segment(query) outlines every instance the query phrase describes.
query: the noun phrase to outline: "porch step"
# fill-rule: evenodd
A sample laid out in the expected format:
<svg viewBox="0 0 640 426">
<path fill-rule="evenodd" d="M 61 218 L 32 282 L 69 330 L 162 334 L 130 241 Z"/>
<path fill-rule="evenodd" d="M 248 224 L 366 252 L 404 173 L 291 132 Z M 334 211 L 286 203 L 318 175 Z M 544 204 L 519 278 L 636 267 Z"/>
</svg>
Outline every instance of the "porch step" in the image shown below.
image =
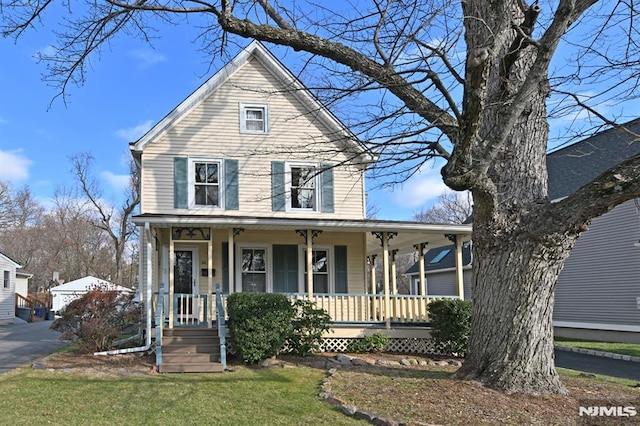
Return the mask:
<svg viewBox="0 0 640 426">
<path fill-rule="evenodd" d="M 176 328 L 163 330 L 162 347 L 162 361 L 159 370 L 162 373 L 186 373 L 209 372 L 221 372 L 225 370 L 220 362 L 220 344 L 218 335 L 216 329 L 203 328 Z"/>
</svg>

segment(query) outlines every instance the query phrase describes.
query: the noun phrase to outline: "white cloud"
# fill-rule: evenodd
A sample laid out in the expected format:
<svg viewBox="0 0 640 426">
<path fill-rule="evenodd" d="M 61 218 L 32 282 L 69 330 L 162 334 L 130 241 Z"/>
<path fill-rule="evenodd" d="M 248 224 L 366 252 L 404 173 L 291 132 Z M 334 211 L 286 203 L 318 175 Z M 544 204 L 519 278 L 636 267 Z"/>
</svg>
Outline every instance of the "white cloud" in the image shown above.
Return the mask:
<svg viewBox="0 0 640 426">
<path fill-rule="evenodd" d="M 443 182 L 440 173 L 439 168 L 429 168 L 429 169 L 413 176 L 403 184 L 402 188 L 394 190 L 393 196 L 393 200 L 399 207 L 406 208 L 410 208 L 414 209 L 436 200 L 447 188 Z"/>
<path fill-rule="evenodd" d="M 151 128 L 153 123 L 152 120 L 148 120 L 140 124 L 131 128 L 120 129 L 116 131 L 116 135 L 128 141 L 134 141 L 138 139 L 143 135 Z"/>
<path fill-rule="evenodd" d="M 39 50 L 35 53 L 35 59 L 37 60 L 41 60 L 41 59 L 54 57 L 57 53 L 58 49 L 51 45 L 49 45 Z"/>
<path fill-rule="evenodd" d="M 21 150 L 5 151 L 0 150 L 0 180 L 4 180 L 12 182 L 26 180 L 29 176 L 29 168 L 32 163 L 33 162 L 22 154 Z"/>
<path fill-rule="evenodd" d="M 129 56 L 135 58 L 138 62 L 138 66 L 143 69 L 148 68 L 158 63 L 166 61 L 166 56 L 155 51 L 150 49 L 136 49 L 128 52 Z"/>
<path fill-rule="evenodd" d="M 0 124 L 8 124 L 9 122 L 9 121 L 1 117 L 0 118 Z"/>
<path fill-rule="evenodd" d="M 127 189 L 130 181 L 130 175 L 118 175 L 113 173 L 109 171 L 104 171 L 99 175 L 106 181 L 108 185 L 119 191 Z"/>
</svg>

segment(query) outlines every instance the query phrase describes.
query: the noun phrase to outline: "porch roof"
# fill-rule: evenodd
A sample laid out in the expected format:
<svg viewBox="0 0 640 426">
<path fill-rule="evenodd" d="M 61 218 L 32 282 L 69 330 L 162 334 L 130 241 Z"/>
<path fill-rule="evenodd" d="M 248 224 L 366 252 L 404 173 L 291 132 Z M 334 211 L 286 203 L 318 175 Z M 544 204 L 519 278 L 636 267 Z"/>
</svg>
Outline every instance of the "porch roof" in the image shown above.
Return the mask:
<svg viewBox="0 0 640 426">
<path fill-rule="evenodd" d="M 365 233 L 367 244 L 367 255 L 381 252 L 381 242 L 373 233 L 387 232 L 397 234 L 389 240 L 390 249 L 398 249 L 399 253 L 414 252 L 414 245 L 425 243 L 431 248 L 452 244 L 447 235 L 459 235 L 464 240 L 471 240 L 472 224 L 436 224 L 430 223 L 364 219 L 360 220 L 338 219 L 281 218 L 269 217 L 223 216 L 210 215 L 206 216 L 183 215 L 143 214 L 133 217 L 133 222 L 140 226 L 146 223 L 153 226 L 172 227 L 180 226 L 205 227 L 216 229 L 241 228 L 248 230 L 273 230 L 291 231 L 311 229 L 332 232 Z"/>
</svg>

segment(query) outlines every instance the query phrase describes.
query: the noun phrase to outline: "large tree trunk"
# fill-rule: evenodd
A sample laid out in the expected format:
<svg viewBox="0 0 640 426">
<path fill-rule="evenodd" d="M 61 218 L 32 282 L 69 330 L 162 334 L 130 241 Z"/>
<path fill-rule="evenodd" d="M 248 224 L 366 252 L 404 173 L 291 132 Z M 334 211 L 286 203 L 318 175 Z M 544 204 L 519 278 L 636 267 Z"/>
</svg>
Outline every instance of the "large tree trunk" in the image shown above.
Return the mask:
<svg viewBox="0 0 640 426">
<path fill-rule="evenodd" d="M 477 123 L 476 127 L 466 126 L 459 145 L 469 150 L 474 158 L 483 158 L 486 163 L 472 166 L 476 172 L 470 185 L 474 198 L 474 266 L 472 326 L 466 361 L 456 377 L 477 380 L 490 387 L 507 392 L 542 393 L 567 393 L 554 368 L 552 318 L 555 286 L 560 272 L 577 238 L 577 233 L 545 226 L 543 210 L 550 205 L 547 195 L 546 151 L 548 134 L 546 99 L 548 92 L 546 78 L 530 89 L 527 98 L 518 98 L 534 65 L 539 52 L 522 37 L 522 31 L 514 31 L 512 18 L 520 15 L 522 24 L 531 27 L 535 21 L 536 11 L 531 8 L 525 12 L 511 2 L 488 2 L 471 0 L 466 3 L 466 14 L 479 17 L 467 22 L 468 61 L 466 74 L 469 91 L 465 95 L 465 114 L 470 123 Z M 505 8 L 503 13 L 495 13 L 496 4 Z"/>
<path fill-rule="evenodd" d="M 486 227 L 475 222 L 474 240 L 474 266 L 472 329 L 467 356 L 463 366 L 456 375 L 460 378 L 478 380 L 490 387 L 507 392 L 542 393 L 567 393 L 554 368 L 552 318 L 555 286 L 559 272 L 575 241 L 575 236 L 539 241 L 526 234 L 497 236 L 486 231 Z"/>
</svg>

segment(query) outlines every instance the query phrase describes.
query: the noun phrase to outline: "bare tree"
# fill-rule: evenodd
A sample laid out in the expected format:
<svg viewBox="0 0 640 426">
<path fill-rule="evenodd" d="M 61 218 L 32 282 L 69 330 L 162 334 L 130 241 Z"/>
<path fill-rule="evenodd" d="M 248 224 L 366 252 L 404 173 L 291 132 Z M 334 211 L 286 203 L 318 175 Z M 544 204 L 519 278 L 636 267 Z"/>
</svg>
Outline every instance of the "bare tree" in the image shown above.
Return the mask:
<svg viewBox="0 0 640 426">
<path fill-rule="evenodd" d="M 180 27 L 195 22 L 206 54 L 219 53 L 235 41 L 234 35 L 291 47 L 305 60 L 302 70 L 318 75 L 307 84 L 335 111 L 348 104 L 341 117 L 380 154 L 377 175 L 399 181 L 416 172 L 426 160 L 440 158 L 447 162 L 441 171 L 445 183 L 454 190 L 472 192 L 474 207 L 474 299 L 472 333 L 467 358 L 456 376 L 475 380 L 505 392 L 567 393 L 553 365 L 552 309 L 556 280 L 580 233 L 586 230 L 591 219 L 640 194 L 640 156 L 627 160 L 556 204 L 547 199 L 546 153 L 549 133 L 547 103 L 553 102 L 553 115 L 584 110 L 592 117 L 593 128 L 615 123 L 599 106 L 600 102 L 622 101 L 638 96 L 637 8 L 634 2 L 585 0 L 536 1 L 530 5 L 521 0 L 467 0 L 459 3 L 446 0 L 386 0 L 327 6 L 320 3 L 222 0 L 218 2 L 130 1 L 108 0 L 64 3 L 69 10 L 59 34 L 58 52 L 49 58 L 50 80 L 59 84 L 63 95 L 69 83 L 83 82 L 88 58 L 115 37 L 137 35 L 148 41 L 153 27 L 168 22 Z M 53 2 L 2 2 L 3 34 L 19 35 L 46 18 Z M 574 53 L 555 57 L 561 42 Z M 549 72 L 552 59 L 557 61 L 555 75 Z M 588 98 L 580 92 L 593 88 Z"/>
<path fill-rule="evenodd" d="M 473 211 L 473 205 L 471 195 L 468 191 L 460 192 L 449 191 L 445 190 L 438 198 L 435 204 L 431 207 L 427 209 L 423 209 L 415 213 L 413 217 L 414 221 L 433 223 L 443 223 L 462 224 L 469 220 Z"/>
<path fill-rule="evenodd" d="M 106 204 L 105 200 L 101 199 L 102 192 L 99 184 L 92 174 L 93 157 L 87 153 L 80 153 L 71 157 L 74 173 L 81 191 L 93 208 L 95 215 L 94 226 L 103 231 L 109 236 L 112 244 L 115 264 L 111 280 L 122 284 L 123 260 L 128 241 L 136 234 L 136 228 L 130 219 L 140 200 L 138 189 L 138 170 L 132 159 L 130 163 L 130 181 L 124 202 L 117 211 L 111 206 Z"/>
</svg>

